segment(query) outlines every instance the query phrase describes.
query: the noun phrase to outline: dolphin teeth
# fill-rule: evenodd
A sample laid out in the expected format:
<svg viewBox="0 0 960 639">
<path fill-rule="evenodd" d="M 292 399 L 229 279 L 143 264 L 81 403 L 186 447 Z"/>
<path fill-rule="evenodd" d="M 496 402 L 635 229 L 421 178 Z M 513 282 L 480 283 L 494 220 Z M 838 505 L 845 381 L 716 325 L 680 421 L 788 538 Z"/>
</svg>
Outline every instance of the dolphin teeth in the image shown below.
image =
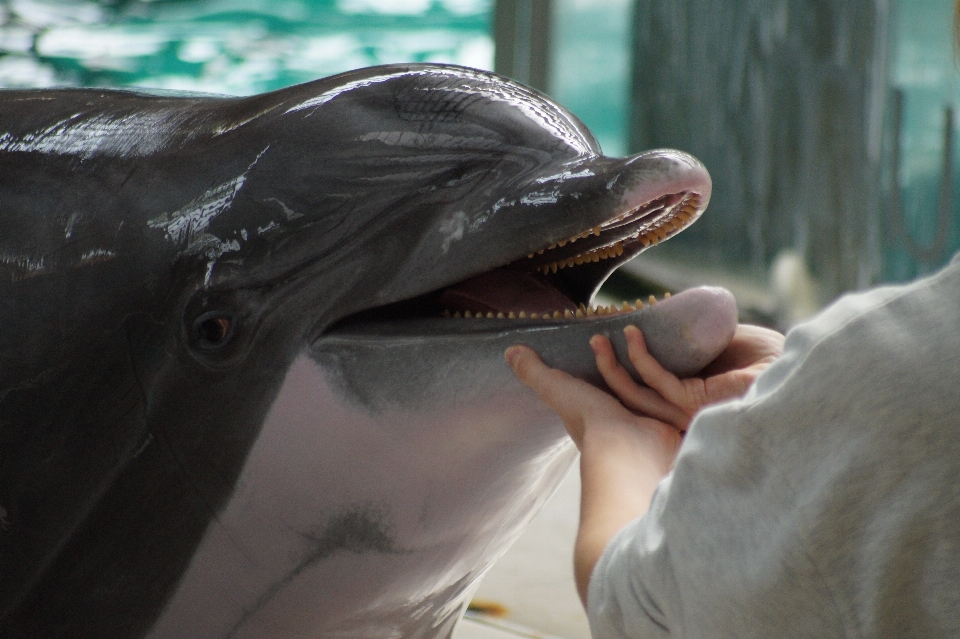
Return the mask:
<svg viewBox="0 0 960 639">
<path fill-rule="evenodd" d="M 635 305 L 636 309 L 642 309 L 643 307 L 643 301 L 639 298 L 635 300 Z"/>
<path fill-rule="evenodd" d="M 531 253 L 527 255 L 528 260 L 529 259 L 532 259 L 534 257 L 534 253 Z"/>
<path fill-rule="evenodd" d="M 594 236 L 600 236 L 601 232 L 601 226 L 597 226 L 592 229 L 592 231 Z"/>
<path fill-rule="evenodd" d="M 539 319 L 539 314 L 535 313 L 531 313 L 530 316 L 531 319 Z"/>
<path fill-rule="evenodd" d="M 487 320 L 488 319 L 492 319 L 495 317 L 493 313 L 492 312 L 488 312 L 486 315 Z"/>
<path fill-rule="evenodd" d="M 550 264 L 550 270 L 552 273 L 556 273 L 558 269 L 558 266 L 556 262 Z"/>
<path fill-rule="evenodd" d="M 636 307 L 629 303 L 625 301 L 623 303 L 623 310 L 628 312 L 632 312 L 637 310 Z"/>
<path fill-rule="evenodd" d="M 452 316 L 450 311 L 448 310 L 450 309 L 445 309 L 442 314 L 442 317 L 447 318 L 451 318 Z"/>
<path fill-rule="evenodd" d="M 504 313 L 502 312 L 498 312 L 496 316 L 497 319 L 504 319 L 505 317 Z"/>
<path fill-rule="evenodd" d="M 462 316 L 460 312 L 458 311 L 459 312 L 455 312 L 453 316 L 455 318 L 461 318 Z"/>
<path fill-rule="evenodd" d="M 572 312 L 568 309 L 564 311 L 563 316 L 564 318 L 568 319 L 573 317 L 574 316 Z"/>
<path fill-rule="evenodd" d="M 560 319 L 562 316 L 561 312 L 559 311 L 554 311 L 553 316 L 554 319 Z"/>
<path fill-rule="evenodd" d="M 467 318 L 471 318 L 473 317 L 471 312 L 469 310 L 465 310 L 467 311 L 464 311 L 464 317 Z"/>
<path fill-rule="evenodd" d="M 592 317 L 596 315 L 597 314 L 595 308 L 592 307 L 587 309 L 585 313 L 587 317 Z"/>
<path fill-rule="evenodd" d="M 671 293 L 669 292 L 665 292 L 663 297 L 665 298 L 663 299 L 667 299 L 671 297 Z"/>
<path fill-rule="evenodd" d="M 537 254 L 540 255 L 544 254 L 545 250 L 542 249 L 537 251 Z"/>
<path fill-rule="evenodd" d="M 578 308 L 575 313 L 575 317 L 580 318 L 581 318 L 585 316 L 584 312 L 580 309 Z"/>
<path fill-rule="evenodd" d="M 654 295 L 650 295 L 648 299 L 649 302 L 651 306 L 657 303 L 657 300 L 655 296 Z"/>
<path fill-rule="evenodd" d="M 507 316 L 509 319 L 513 319 L 517 318 L 517 316 L 514 312 L 510 311 Z"/>
<path fill-rule="evenodd" d="M 551 250 L 557 248 L 557 244 L 555 243 L 553 244 L 551 244 L 548 248 L 548 250 Z"/>
<path fill-rule="evenodd" d="M 640 238 L 641 243 L 643 244 L 644 248 L 646 248 L 650 246 L 651 242 L 647 236 L 643 234 Z"/>
<path fill-rule="evenodd" d="M 558 242 L 557 246 L 559 247 L 563 247 L 568 243 L 567 240 L 562 240 Z"/>
<path fill-rule="evenodd" d="M 519 316 L 519 318 L 524 319 L 528 317 L 524 311 L 520 311 Z"/>
</svg>

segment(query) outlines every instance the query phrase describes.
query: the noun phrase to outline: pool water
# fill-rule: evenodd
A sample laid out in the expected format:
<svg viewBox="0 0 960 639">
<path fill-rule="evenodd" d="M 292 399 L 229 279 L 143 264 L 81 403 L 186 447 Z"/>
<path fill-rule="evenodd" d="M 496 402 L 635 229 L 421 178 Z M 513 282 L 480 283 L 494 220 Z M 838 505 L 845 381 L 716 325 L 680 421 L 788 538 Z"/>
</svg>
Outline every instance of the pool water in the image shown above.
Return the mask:
<svg viewBox="0 0 960 639">
<path fill-rule="evenodd" d="M 0 5 L 0 87 L 81 86 L 134 86 L 240 95 L 255 94 L 365 66 L 397 62 L 446 62 L 489 69 L 493 59 L 493 43 L 489 30 L 491 0 L 211 0 L 84 2 L 43 2 L 39 0 L 11 0 Z"/>
</svg>

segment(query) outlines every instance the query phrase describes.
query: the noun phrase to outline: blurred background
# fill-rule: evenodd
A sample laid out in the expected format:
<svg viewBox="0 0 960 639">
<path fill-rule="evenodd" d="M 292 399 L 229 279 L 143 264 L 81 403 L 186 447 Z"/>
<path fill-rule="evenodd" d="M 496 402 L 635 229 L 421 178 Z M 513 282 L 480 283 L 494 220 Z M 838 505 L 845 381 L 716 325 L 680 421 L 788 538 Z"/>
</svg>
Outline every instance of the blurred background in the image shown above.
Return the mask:
<svg viewBox="0 0 960 639">
<path fill-rule="evenodd" d="M 545 91 L 580 117 L 594 131 L 607 155 L 622 155 L 656 147 L 677 147 L 699 156 L 714 177 L 714 194 L 707 215 L 684 234 L 627 264 L 609 282 L 602 293 L 625 299 L 706 283 L 723 284 L 738 296 L 742 319 L 786 329 L 844 292 L 884 282 L 904 281 L 938 268 L 960 247 L 960 181 L 955 144 L 958 71 L 951 43 L 952 0 L 0 0 L 0 87 L 98 86 L 135 87 L 241 95 L 263 92 L 364 66 L 402 62 L 444 62 L 494 70 Z M 529 636 L 545 633 L 575 639 L 589 636 L 568 575 L 578 489 L 573 476 L 509 554 L 490 572 L 477 595 L 475 619 L 525 624 Z"/>
</svg>

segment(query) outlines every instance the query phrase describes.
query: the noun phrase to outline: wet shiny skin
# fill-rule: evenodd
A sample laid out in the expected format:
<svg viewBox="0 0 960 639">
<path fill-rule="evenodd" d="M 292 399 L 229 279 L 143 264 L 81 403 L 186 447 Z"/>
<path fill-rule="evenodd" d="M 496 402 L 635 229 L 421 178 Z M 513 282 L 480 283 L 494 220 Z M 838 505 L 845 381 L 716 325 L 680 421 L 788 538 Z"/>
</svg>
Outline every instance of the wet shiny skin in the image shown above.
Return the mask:
<svg viewBox="0 0 960 639">
<path fill-rule="evenodd" d="M 51 637 L 82 639 L 190 636 L 200 639 L 296 636 L 446 637 L 457 622 L 477 577 L 506 547 L 549 494 L 573 455 L 556 418 L 512 377 L 501 354 L 513 342 L 529 343 L 556 365 L 590 378 L 593 359 L 585 342 L 592 332 L 620 333 L 625 322 L 647 322 L 648 343 L 694 368 L 707 362 L 716 340 L 685 335 L 678 319 L 730 317 L 723 296 L 676 297 L 653 310 L 577 320 L 445 320 L 427 313 L 439 292 L 492 269 L 527 265 L 572 301 L 585 305 L 604 278 L 655 234 L 658 240 L 678 232 L 678 225 L 656 227 L 665 209 L 644 217 L 652 202 L 697 201 L 677 219 L 689 223 L 709 202 L 710 178 L 696 158 L 666 149 L 622 159 L 603 157 L 592 135 L 571 114 L 542 95 L 491 74 L 455 67 L 411 65 L 367 69 L 251 98 L 163 97 L 103 90 L 11 91 L 0 94 L 0 326 L 0 502 L 7 523 L 0 536 L 0 639 Z M 401 317 L 385 311 L 412 300 L 422 304 Z M 684 299 L 699 299 L 677 317 Z"/>
</svg>

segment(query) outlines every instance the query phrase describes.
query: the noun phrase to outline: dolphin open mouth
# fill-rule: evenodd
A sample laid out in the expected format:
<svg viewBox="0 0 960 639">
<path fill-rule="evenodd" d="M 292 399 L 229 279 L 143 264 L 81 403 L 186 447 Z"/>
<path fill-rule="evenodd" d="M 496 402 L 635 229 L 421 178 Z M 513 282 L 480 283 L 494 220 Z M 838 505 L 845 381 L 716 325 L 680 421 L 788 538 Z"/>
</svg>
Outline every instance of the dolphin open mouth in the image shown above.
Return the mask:
<svg viewBox="0 0 960 639">
<path fill-rule="evenodd" d="M 568 201 L 538 212 L 543 226 L 527 225 L 502 241 L 525 248 L 486 270 L 395 302 L 348 315 L 329 327 L 313 344 L 316 351 L 362 352 L 390 348 L 408 375 L 411 363 L 425 356 L 418 349 L 425 343 L 455 342 L 460 354 L 458 361 L 502 359 L 503 348 L 520 342 L 535 348 L 546 363 L 601 385 L 588 344 L 591 335 L 605 334 L 622 361 L 627 361 L 623 328 L 630 323 L 644 330 L 649 351 L 669 370 L 679 375 L 695 374 L 715 358 L 732 339 L 737 319 L 736 302 L 727 290 L 710 288 L 691 289 L 660 301 L 635 299 L 607 306 L 592 306 L 595 294 L 610 274 L 637 254 L 683 231 L 699 218 L 710 200 L 710 176 L 699 162 L 682 152 L 653 151 L 608 165 L 609 171 L 597 170 L 598 184 L 573 184 Z M 625 184 L 612 194 L 608 185 L 622 179 Z M 513 212 L 521 220 L 530 211 Z M 363 386 L 359 376 L 349 386 Z M 587 194 L 602 193 L 591 202 Z M 357 370 L 376 366 L 372 363 Z"/>
<path fill-rule="evenodd" d="M 689 226 L 697 216 L 700 203 L 700 194 L 686 192 L 667 195 L 615 217 L 604 223 L 530 254 L 501 268 L 481 274 L 442 290 L 436 297 L 434 304 L 443 316 L 452 318 L 521 319 L 573 319 L 636 310 L 644 302 L 624 302 L 622 308 L 589 306 L 593 295 L 608 272 L 647 248 L 669 238 Z"/>
<path fill-rule="evenodd" d="M 557 321 L 566 322 L 637 311 L 644 307 L 644 300 L 624 301 L 621 305 L 591 306 L 593 297 L 605 279 L 612 271 L 644 250 L 676 235 L 694 222 L 703 211 L 704 194 L 685 190 L 663 195 L 620 212 L 614 210 L 606 221 L 589 227 L 566 239 L 554 242 L 504 265 L 453 284 L 409 299 L 364 311 L 342 319 L 328 332 L 341 332 L 369 322 L 425 320 L 443 318 L 447 320 L 483 319 Z M 449 322 L 443 327 L 431 327 L 445 332 L 457 330 L 458 322 Z"/>
</svg>

